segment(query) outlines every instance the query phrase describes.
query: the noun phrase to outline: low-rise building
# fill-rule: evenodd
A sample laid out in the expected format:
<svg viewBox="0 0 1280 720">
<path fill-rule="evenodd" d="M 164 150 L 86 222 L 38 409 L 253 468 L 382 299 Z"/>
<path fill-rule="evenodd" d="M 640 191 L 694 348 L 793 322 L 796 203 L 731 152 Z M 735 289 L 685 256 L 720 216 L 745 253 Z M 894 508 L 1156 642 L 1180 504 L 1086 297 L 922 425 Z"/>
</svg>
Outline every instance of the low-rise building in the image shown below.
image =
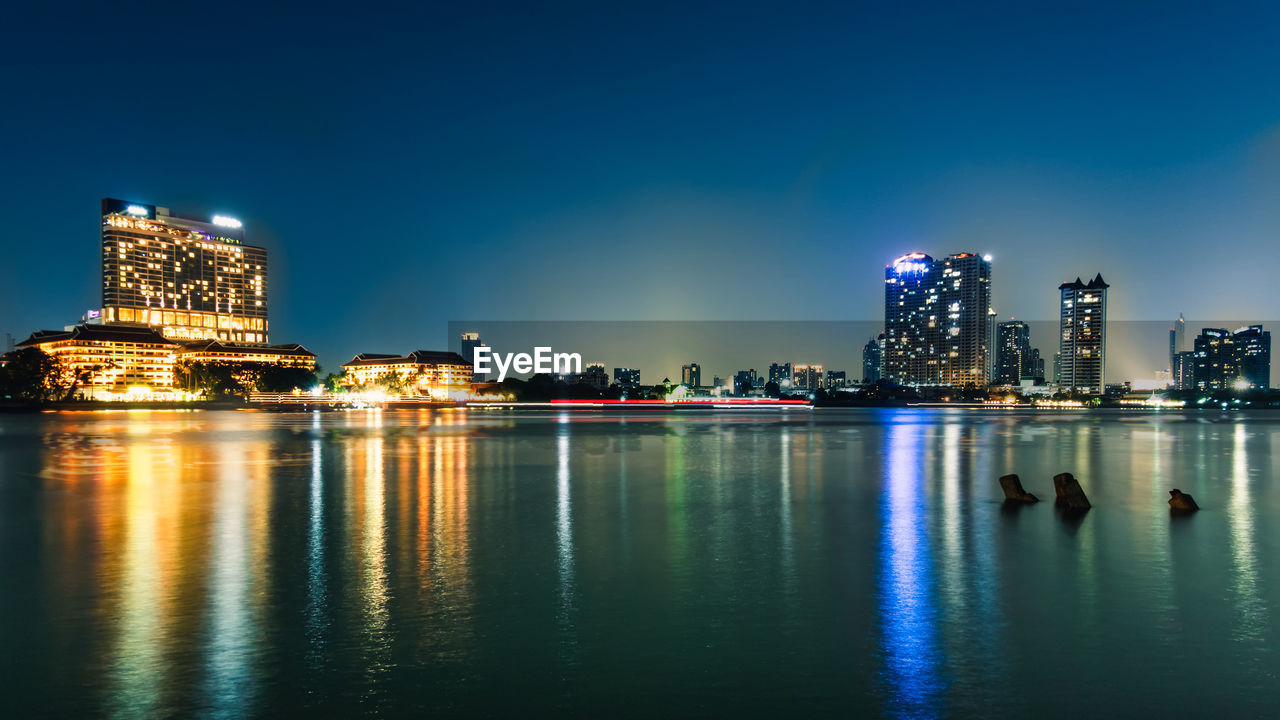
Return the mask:
<svg viewBox="0 0 1280 720">
<path fill-rule="evenodd" d="M 394 381 L 396 388 L 383 388 L 389 390 L 401 390 L 398 394 L 413 394 L 441 399 L 447 399 L 461 393 L 469 391 L 474 367 L 456 352 L 417 350 L 403 356 L 367 353 L 358 354 L 350 361 L 341 366 L 345 372 L 343 383 L 352 388 L 370 387 Z"/>
<path fill-rule="evenodd" d="M 66 381 L 75 383 L 74 395 L 92 399 L 109 400 L 130 397 L 148 399 L 173 393 L 175 361 L 179 346 L 150 327 L 138 326 L 79 324 L 64 330 L 43 330 L 34 333 L 16 347 L 35 347 L 54 357 L 62 367 Z"/>
<path fill-rule="evenodd" d="M 242 344 L 212 340 L 201 340 L 183 344 L 178 350 L 179 361 L 213 363 L 217 362 L 232 363 L 251 363 L 285 365 L 315 370 L 317 357 L 300 344 L 270 345 L 272 346 Z"/>
</svg>

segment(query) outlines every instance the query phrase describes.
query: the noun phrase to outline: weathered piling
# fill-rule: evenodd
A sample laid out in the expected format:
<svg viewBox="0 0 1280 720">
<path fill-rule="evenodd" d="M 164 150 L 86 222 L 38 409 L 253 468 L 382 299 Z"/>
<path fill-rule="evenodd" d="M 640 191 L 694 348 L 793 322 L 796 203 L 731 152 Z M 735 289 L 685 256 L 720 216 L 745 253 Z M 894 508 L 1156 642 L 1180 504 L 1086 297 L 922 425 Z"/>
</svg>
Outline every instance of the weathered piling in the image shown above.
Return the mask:
<svg viewBox="0 0 1280 720">
<path fill-rule="evenodd" d="M 1007 474 L 998 479 L 1004 493 L 1006 502 L 1023 503 L 1034 503 L 1039 501 L 1038 497 L 1024 489 L 1017 474 Z"/>
<path fill-rule="evenodd" d="M 1170 490 L 1170 497 L 1168 503 L 1172 512 L 1179 513 L 1193 512 L 1200 509 L 1192 496 L 1181 491 L 1177 488 Z"/>
<path fill-rule="evenodd" d="M 1061 507 L 1073 510 L 1087 510 L 1092 506 L 1078 482 L 1071 473 L 1062 473 L 1054 476 L 1053 481 L 1056 494 L 1055 506 Z"/>
</svg>

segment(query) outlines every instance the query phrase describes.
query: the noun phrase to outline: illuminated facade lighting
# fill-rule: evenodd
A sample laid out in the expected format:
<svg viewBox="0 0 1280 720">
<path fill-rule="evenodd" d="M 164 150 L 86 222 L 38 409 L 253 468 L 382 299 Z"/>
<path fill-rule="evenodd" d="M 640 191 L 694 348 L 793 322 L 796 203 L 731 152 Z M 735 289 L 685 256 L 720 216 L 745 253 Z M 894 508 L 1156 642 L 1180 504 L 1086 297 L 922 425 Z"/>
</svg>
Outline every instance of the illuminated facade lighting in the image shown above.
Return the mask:
<svg viewBox="0 0 1280 720">
<path fill-rule="evenodd" d="M 180 399 L 174 395 L 174 372 L 177 344 L 167 339 L 151 328 L 126 326 L 78 325 L 64 331 L 39 331 L 17 346 L 38 348 L 55 358 L 61 367 L 64 382 L 75 382 L 74 394 L 98 400 L 145 399 Z"/>
<path fill-rule="evenodd" d="M 393 381 L 398 385 L 406 385 L 407 394 L 445 400 L 464 395 L 469 391 L 473 372 L 473 365 L 457 353 L 434 351 L 418 350 L 403 356 L 366 353 L 357 355 L 350 361 L 342 366 L 344 370 L 343 382 L 348 388 L 357 389 L 370 388 Z"/>
<path fill-rule="evenodd" d="M 991 264 L 975 253 L 959 253 L 937 261 L 923 253 L 916 252 L 899 257 L 885 269 L 885 338 L 882 361 L 884 378 L 905 385 L 935 385 L 965 387 L 985 386 L 988 381 L 990 290 Z"/>
<path fill-rule="evenodd" d="M 1061 296 L 1060 311 L 1060 385 L 1068 391 L 1102 395 L 1105 387 L 1107 284 L 1099 274 L 1086 284 L 1079 277 L 1073 282 L 1064 283 L 1059 286 Z"/>
<path fill-rule="evenodd" d="M 166 338 L 180 341 L 210 339 L 239 343 L 268 344 L 267 254 L 264 248 L 245 245 L 239 220 L 234 225 L 171 214 L 168 209 L 105 198 L 102 202 L 102 310 L 104 323 L 140 323 L 157 328 Z"/>
</svg>

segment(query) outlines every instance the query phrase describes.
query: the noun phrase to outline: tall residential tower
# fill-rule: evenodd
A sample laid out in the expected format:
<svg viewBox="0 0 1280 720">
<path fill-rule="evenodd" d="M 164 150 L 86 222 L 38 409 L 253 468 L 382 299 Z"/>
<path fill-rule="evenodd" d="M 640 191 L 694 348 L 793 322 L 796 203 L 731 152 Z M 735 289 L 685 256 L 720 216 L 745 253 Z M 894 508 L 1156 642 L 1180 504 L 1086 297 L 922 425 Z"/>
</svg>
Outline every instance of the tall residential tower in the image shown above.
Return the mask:
<svg viewBox="0 0 1280 720">
<path fill-rule="evenodd" d="M 917 251 L 900 257 L 885 269 L 885 342 L 883 362 L 885 379 L 906 385 L 984 386 L 989 382 L 988 367 L 991 264 L 988 259 L 973 253 L 960 253 L 938 260 Z"/>
<path fill-rule="evenodd" d="M 1101 395 L 1105 386 L 1106 322 L 1106 305 L 1108 285 L 1098 273 L 1095 278 L 1085 284 L 1079 277 L 1075 281 L 1061 284 L 1059 288 L 1061 294 L 1060 317 L 1060 350 L 1061 374 L 1059 382 L 1067 391 Z"/>
</svg>

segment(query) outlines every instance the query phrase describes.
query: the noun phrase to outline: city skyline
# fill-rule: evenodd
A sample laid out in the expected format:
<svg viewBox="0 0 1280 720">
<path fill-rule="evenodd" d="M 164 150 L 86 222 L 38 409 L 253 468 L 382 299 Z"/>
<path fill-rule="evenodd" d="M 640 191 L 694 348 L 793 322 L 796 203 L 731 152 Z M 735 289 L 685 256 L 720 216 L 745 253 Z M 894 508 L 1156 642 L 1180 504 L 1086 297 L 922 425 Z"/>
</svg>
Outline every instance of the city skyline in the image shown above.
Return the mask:
<svg viewBox="0 0 1280 720">
<path fill-rule="evenodd" d="M 451 8 L 381 27 L 337 54 L 322 50 L 335 21 L 319 17 L 300 27 L 286 11 L 257 7 L 251 24 L 228 6 L 208 16 L 180 6 L 147 18 L 152 32 L 172 31 L 235 52 L 236 64 L 183 54 L 158 67 L 143 44 L 121 47 L 100 29 L 116 21 L 104 8 L 56 18 L 43 8 L 19 7 L 12 23 L 25 29 L 1 50 L 21 72 L 6 77 L 10 97 L 27 97 L 24 111 L 0 119 L 7 137 L 22 138 L 7 158 L 13 182 L 0 199 L 7 218 L 39 220 L 39 242 L 30 242 L 27 221 L 0 228 L 11 259 L 0 272 L 0 329 L 18 337 L 30 327 L 57 327 L 97 302 L 94 204 L 103 196 L 133 198 L 192 212 L 236 216 L 273 259 L 273 336 L 307 339 L 328 367 L 362 347 L 406 348 L 441 336 L 447 321 L 466 318 L 667 319 L 872 319 L 878 316 L 878 288 L 848 279 L 914 248 L 992 253 L 996 266 L 992 305 L 1003 318 L 1053 319 L 1057 299 L 1041 290 L 1085 272 L 1099 272 L 1127 293 L 1113 295 L 1112 319 L 1169 321 L 1178 309 L 1199 317 L 1275 316 L 1280 296 L 1266 266 L 1238 260 L 1266 254 L 1280 228 L 1272 199 L 1280 182 L 1276 124 L 1278 59 L 1275 44 L 1231 41 L 1273 26 L 1280 8 L 1260 5 L 1208 14 L 1164 7 L 1159 24 L 1134 7 L 1057 17 L 1029 7 L 995 13 L 949 9 L 925 18 L 902 9 L 835 7 L 776 17 L 762 9 L 698 10 L 696 23 L 671 23 L 661 5 L 601 28 L 548 14 Z M 157 111 L 127 94 L 102 89 L 105 76 L 136 86 L 186 88 L 200 101 L 230 102 L 242 111 L 212 115 Z M 1199 274 L 1235 278 L 1226 289 L 1160 281 Z M 66 281 L 53 288 L 22 269 L 58 263 Z M 1132 21 L 1144 27 L 1142 49 L 1112 29 Z M 562 51 L 529 61 L 531 36 Z M 400 43 L 398 34 L 416 26 L 423 42 Z M 425 282 L 437 299 L 426 308 L 416 301 Z M 270 27 L 297 28 L 283 46 Z M 91 120 L 78 111 L 88 101 L 100 109 Z M 470 50 L 479 42 L 493 51 L 479 59 Z"/>
</svg>

